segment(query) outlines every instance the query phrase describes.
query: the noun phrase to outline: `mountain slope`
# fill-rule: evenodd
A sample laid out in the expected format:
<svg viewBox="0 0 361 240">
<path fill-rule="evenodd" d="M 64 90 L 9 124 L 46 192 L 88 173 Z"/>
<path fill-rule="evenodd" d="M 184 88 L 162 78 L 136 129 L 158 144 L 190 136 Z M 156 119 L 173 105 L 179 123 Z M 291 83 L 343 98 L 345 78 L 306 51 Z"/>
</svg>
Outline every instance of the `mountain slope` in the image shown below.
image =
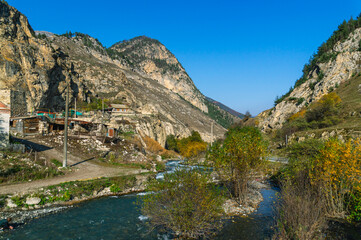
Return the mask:
<svg viewBox="0 0 361 240">
<path fill-rule="evenodd" d="M 303 70 L 303 76 L 297 80 L 293 88 L 287 93 L 275 101 L 275 107 L 262 113 L 257 116 L 260 128 L 264 131 L 281 128 L 289 117 L 317 101 L 323 96 L 328 93 L 334 91 L 341 85 L 355 80 L 355 76 L 361 71 L 361 47 L 360 43 L 361 39 L 361 19 L 360 17 L 355 20 L 352 19 L 348 22 L 343 22 L 328 40 L 319 47 L 317 53 L 312 56 L 308 64 L 306 64 Z"/>
<path fill-rule="evenodd" d="M 0 25 L 0 88 L 11 89 L 24 92 L 27 99 L 26 108 L 30 111 L 37 108 L 46 108 L 57 111 L 64 110 L 66 82 L 70 81 L 70 100 L 73 104 L 76 98 L 79 103 L 89 104 L 102 98 L 110 102 L 119 102 L 126 103 L 138 114 L 130 121 L 135 121 L 138 130 L 156 140 L 163 146 L 167 135 L 171 134 L 181 137 L 186 137 L 194 130 L 199 131 L 205 141 L 211 141 L 210 129 L 212 120 L 207 114 L 208 110 L 204 97 L 196 87 L 176 58 L 161 44 L 156 40 L 145 37 L 141 37 L 116 44 L 106 50 L 98 40 L 82 33 L 57 35 L 46 32 L 34 32 L 25 17 L 14 8 L 2 1 L 0 5 L 0 22 L 5 23 Z M 215 137 L 221 137 L 226 130 L 216 123 L 214 130 Z M 222 118 L 233 120 L 228 113 L 218 110 Z M 110 124 L 115 124 L 117 119 L 110 119 Z"/>
<path fill-rule="evenodd" d="M 225 111 L 231 114 L 236 117 L 240 118 L 240 119 L 244 118 L 245 115 L 236 111 L 225 105 L 220 102 L 217 101 L 211 98 L 207 97 L 206 96 L 206 100 L 216 105 Z"/>
</svg>

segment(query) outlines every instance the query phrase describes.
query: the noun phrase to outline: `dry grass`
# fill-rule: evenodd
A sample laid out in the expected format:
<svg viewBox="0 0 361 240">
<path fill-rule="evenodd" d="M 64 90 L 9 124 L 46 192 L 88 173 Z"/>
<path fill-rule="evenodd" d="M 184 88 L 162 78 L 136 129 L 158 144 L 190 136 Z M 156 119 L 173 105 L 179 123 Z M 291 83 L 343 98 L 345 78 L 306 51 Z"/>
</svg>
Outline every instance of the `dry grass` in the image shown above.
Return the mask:
<svg viewBox="0 0 361 240">
<path fill-rule="evenodd" d="M 179 155 L 173 151 L 167 150 L 161 146 L 158 142 L 151 138 L 147 136 L 144 136 L 143 139 L 147 147 L 147 150 L 155 154 L 170 158 L 172 157 L 176 157 Z"/>
<path fill-rule="evenodd" d="M 318 188 L 313 187 L 310 182 L 306 172 L 301 172 L 295 177 L 294 181 L 287 181 L 283 183 L 280 197 L 280 201 L 277 207 L 278 212 L 277 217 L 277 226 L 278 228 L 277 239 L 300 239 L 304 240 L 319 239 L 321 238 L 321 231 L 325 226 L 326 222 L 325 209 L 325 202 Z"/>
</svg>

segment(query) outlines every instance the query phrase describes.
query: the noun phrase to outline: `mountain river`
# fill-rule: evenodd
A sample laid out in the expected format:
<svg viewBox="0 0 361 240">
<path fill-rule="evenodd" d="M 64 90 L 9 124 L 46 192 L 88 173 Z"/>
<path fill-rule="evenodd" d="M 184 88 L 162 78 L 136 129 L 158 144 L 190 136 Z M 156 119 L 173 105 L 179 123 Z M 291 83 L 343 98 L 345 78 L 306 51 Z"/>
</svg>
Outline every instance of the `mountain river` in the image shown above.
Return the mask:
<svg viewBox="0 0 361 240">
<path fill-rule="evenodd" d="M 59 213 L 46 216 L 41 218 L 35 219 L 13 231 L 8 231 L 0 235 L 0 239 L 22 240 L 41 239 L 83 239 L 87 240 L 96 239 L 172 239 L 172 236 L 161 234 L 155 231 L 149 231 L 147 224 L 147 217 L 141 215 L 139 208 L 136 203 L 140 198 L 136 195 L 146 194 L 144 193 L 115 196 L 101 198 L 92 200 L 78 204 L 74 207 L 65 210 Z M 264 200 L 260 205 L 257 211 L 246 217 L 236 217 L 226 221 L 223 229 L 214 239 L 247 239 L 251 240 L 262 239 L 271 239 L 273 232 L 274 219 L 273 206 L 276 196 L 277 188 L 269 187 L 270 188 L 261 190 Z M 188 167 L 177 161 L 169 161 L 167 164 L 167 172 L 172 172 L 178 167 Z M 157 174 L 158 179 L 163 178 L 164 173 Z"/>
</svg>

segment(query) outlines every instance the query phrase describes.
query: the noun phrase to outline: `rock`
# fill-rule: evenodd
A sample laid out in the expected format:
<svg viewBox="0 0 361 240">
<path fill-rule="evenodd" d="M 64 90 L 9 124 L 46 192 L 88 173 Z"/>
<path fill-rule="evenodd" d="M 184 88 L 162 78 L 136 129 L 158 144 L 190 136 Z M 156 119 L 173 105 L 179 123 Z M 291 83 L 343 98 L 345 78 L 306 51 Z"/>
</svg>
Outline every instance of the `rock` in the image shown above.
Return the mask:
<svg viewBox="0 0 361 240">
<path fill-rule="evenodd" d="M 17 206 L 12 200 L 8 198 L 7 201 L 7 207 L 12 208 L 16 208 Z"/>
<path fill-rule="evenodd" d="M 161 162 L 162 161 L 162 157 L 159 155 L 156 156 L 156 161 Z"/>
<path fill-rule="evenodd" d="M 38 197 L 30 197 L 26 199 L 26 204 L 31 205 L 36 205 L 40 203 L 41 201 L 42 200 Z"/>
<path fill-rule="evenodd" d="M 256 189 L 262 189 L 267 187 L 267 185 L 257 181 L 253 180 L 253 181 L 248 182 L 248 186 L 251 188 Z"/>
</svg>

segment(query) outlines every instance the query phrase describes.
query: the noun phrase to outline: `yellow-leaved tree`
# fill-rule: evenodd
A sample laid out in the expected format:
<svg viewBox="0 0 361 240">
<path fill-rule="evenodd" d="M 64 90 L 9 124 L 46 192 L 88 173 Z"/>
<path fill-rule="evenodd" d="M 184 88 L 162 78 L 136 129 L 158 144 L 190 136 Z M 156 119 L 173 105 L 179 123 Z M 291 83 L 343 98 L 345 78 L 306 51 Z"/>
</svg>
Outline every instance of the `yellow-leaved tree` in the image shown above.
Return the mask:
<svg viewBox="0 0 361 240">
<path fill-rule="evenodd" d="M 319 155 L 315 158 L 310 174 L 313 184 L 320 184 L 323 190 L 327 205 L 327 211 L 330 216 L 341 217 L 345 216 L 347 209 L 347 197 L 353 195 L 355 191 L 360 191 L 361 177 L 361 139 L 351 140 L 344 143 L 337 139 L 330 139 L 325 144 Z"/>
</svg>

